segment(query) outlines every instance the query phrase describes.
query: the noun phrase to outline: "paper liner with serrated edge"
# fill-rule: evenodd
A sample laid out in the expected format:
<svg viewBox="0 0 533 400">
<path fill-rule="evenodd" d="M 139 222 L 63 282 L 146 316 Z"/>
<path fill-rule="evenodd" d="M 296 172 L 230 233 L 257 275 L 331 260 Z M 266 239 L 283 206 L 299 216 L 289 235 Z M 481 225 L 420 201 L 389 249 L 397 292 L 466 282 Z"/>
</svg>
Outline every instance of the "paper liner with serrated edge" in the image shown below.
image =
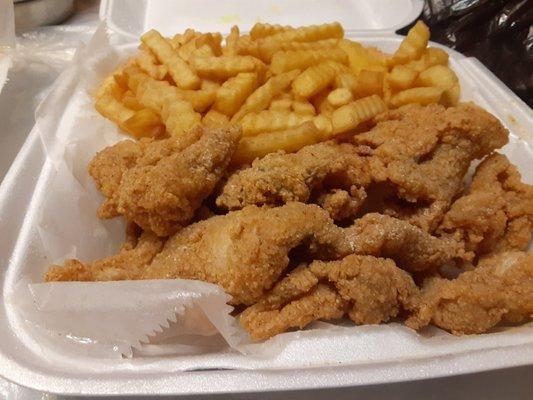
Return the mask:
<svg viewBox="0 0 533 400">
<path fill-rule="evenodd" d="M 165 331 L 168 336 L 192 335 L 209 336 L 219 334 L 232 340 L 235 333 L 234 319 L 229 313 L 234 309 L 226 304 L 231 297 L 216 285 L 198 281 L 188 280 L 119 281 L 109 282 L 62 282 L 31 284 L 24 278 L 10 295 L 10 302 L 15 305 L 22 316 L 33 324 L 58 335 L 58 340 L 85 339 L 119 348 L 127 356 L 131 355 L 131 348 L 141 348 L 144 343 L 149 343 L 152 338 Z M 179 317 L 186 314 L 186 318 L 178 321 Z M 167 332 L 170 325 L 175 332 Z"/>
</svg>

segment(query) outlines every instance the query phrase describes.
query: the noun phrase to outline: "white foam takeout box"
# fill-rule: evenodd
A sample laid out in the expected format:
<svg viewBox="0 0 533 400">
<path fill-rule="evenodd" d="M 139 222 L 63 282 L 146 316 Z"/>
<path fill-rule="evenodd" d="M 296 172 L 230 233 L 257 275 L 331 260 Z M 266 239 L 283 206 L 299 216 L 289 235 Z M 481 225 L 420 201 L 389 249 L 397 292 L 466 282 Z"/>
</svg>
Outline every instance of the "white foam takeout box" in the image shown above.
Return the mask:
<svg viewBox="0 0 533 400">
<path fill-rule="evenodd" d="M 533 362 L 533 330 L 516 338 L 511 334 L 496 340 L 489 335 L 456 340 L 454 345 L 421 342 L 416 353 L 402 347 L 404 336 L 392 333 L 386 326 L 367 343 L 362 329 L 343 338 L 325 336 L 309 340 L 304 337 L 293 342 L 271 360 L 227 352 L 206 353 L 198 356 L 136 357 L 129 359 L 107 359 L 72 353 L 56 354 L 47 348 L 47 342 L 34 337 L 17 315 L 7 297 L 21 276 L 33 276 L 37 282 L 46 261 L 42 243 L 38 243 L 38 214 L 55 168 L 37 126 L 30 134 L 0 187 L 0 275 L 3 301 L 0 307 L 0 375 L 21 385 L 55 393 L 100 395 L 109 394 L 171 394 L 261 391 L 346 386 L 421 379 L 528 364 Z M 339 21 L 345 27 L 347 37 L 392 53 L 403 39 L 393 31 L 410 23 L 420 14 L 423 2 L 419 0 L 356 0 L 346 1 L 294 0 L 281 2 L 232 0 L 223 2 L 199 0 L 193 2 L 168 0 L 150 1 L 103 0 L 100 13 L 112 32 L 124 42 L 134 43 L 142 32 L 154 27 L 167 35 L 192 27 L 198 30 L 228 32 L 231 25 L 237 24 L 245 31 L 258 21 L 297 25 Z M 533 117 L 531 110 L 477 60 L 448 49 L 452 66 L 461 80 L 463 100 L 473 100 L 496 115 L 512 131 L 511 143 L 503 150 L 520 169 L 526 182 L 533 182 L 531 136 Z M 75 133 L 76 127 L 67 122 L 73 116 L 87 111 L 65 94 L 74 77 L 68 69 L 56 83 L 44 105 L 55 113 L 45 128 L 59 137 Z M 55 222 L 65 225 L 83 224 L 83 220 L 68 219 Z M 68 202 L 69 188 L 64 188 L 63 197 Z"/>
</svg>

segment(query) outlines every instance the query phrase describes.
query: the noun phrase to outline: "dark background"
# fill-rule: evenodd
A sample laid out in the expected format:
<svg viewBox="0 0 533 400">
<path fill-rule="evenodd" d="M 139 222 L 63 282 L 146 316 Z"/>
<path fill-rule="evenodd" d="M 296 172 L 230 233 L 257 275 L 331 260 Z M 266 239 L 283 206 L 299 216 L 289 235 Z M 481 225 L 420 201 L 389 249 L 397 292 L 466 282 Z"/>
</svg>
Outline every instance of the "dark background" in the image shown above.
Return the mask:
<svg viewBox="0 0 533 400">
<path fill-rule="evenodd" d="M 533 109 L 533 0 L 427 0 L 421 18 L 431 29 L 431 41 L 437 42 L 454 49 L 467 56 L 476 57 L 525 102 Z M 412 25 L 396 32 L 405 35 Z"/>
</svg>

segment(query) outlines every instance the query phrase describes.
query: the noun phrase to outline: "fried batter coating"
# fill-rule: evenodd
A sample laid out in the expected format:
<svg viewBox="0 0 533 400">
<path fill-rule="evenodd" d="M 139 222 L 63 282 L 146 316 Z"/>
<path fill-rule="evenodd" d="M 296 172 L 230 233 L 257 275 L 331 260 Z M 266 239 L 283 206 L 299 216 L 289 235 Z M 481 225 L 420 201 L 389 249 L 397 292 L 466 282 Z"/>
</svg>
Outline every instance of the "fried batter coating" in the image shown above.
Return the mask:
<svg viewBox="0 0 533 400">
<path fill-rule="evenodd" d="M 339 248 L 338 252 L 342 254 L 354 254 L 369 255 L 380 257 L 391 258 L 402 268 L 412 272 L 421 271 L 431 271 L 462 254 L 462 247 L 453 240 L 437 238 L 431 235 L 420 228 L 409 223 L 389 216 L 370 212 L 359 219 L 350 227 L 345 229 L 345 249 Z"/>
<path fill-rule="evenodd" d="M 164 240 L 149 232 L 143 232 L 137 240 L 133 240 L 130 236 L 119 252 L 115 255 L 108 257 L 89 263 L 84 263 L 78 260 L 73 259 L 67 260 L 63 266 L 51 266 L 45 274 L 43 279 L 47 282 L 58 281 L 102 281 L 125 280 L 137 279 L 140 275 L 144 267 L 151 262 L 155 255 L 160 252 L 163 247 Z"/>
<path fill-rule="evenodd" d="M 216 216 L 189 226 L 178 232 L 168 240 L 163 250 L 144 271 L 141 279 L 170 279 L 175 278 L 196 279 L 221 285 L 232 296 L 234 304 L 251 304 L 258 300 L 278 279 L 289 263 L 289 251 L 299 245 L 321 246 L 334 248 L 341 239 L 343 231 L 334 225 L 326 212 L 318 206 L 299 203 L 289 203 L 284 206 L 276 208 L 260 208 L 252 206 L 221 216 Z"/>
<path fill-rule="evenodd" d="M 275 286 L 269 294 L 243 312 L 239 319 L 241 324 L 250 334 L 253 340 L 263 340 L 292 328 L 303 328 L 314 320 L 325 319 L 338 319 L 345 315 L 358 324 L 376 324 L 387 321 L 398 315 L 404 310 L 409 310 L 417 304 L 418 289 L 409 274 L 398 268 L 392 260 L 366 256 L 350 255 L 341 260 L 328 262 L 316 261 L 308 266 L 300 266 Z"/>
<path fill-rule="evenodd" d="M 188 146 L 184 146 L 189 139 L 170 143 L 170 139 L 162 144 L 158 142 L 139 144 L 135 151 L 134 146 L 124 144 L 99 154 L 91 164 L 90 171 L 105 194 L 111 197 L 101 209 L 99 214 L 103 217 L 110 217 L 120 214 L 133 221 L 146 230 L 150 230 L 160 236 L 168 236 L 189 222 L 204 199 L 211 193 L 227 167 L 240 138 L 240 128 L 226 128 L 216 129 L 198 128 L 200 132 L 198 140 Z M 137 157 L 135 165 L 131 166 L 135 157 L 130 155 L 139 152 L 143 155 Z M 113 166 L 109 173 L 100 171 L 109 167 Z M 123 149 L 128 150 L 128 157 L 123 157 Z M 109 177 L 110 183 L 105 182 Z M 192 133 L 193 137 L 199 133 Z"/>
<path fill-rule="evenodd" d="M 464 243 L 466 250 L 470 252 L 470 259 L 490 253 L 500 252 L 512 250 L 526 250 L 531 239 L 533 228 L 533 186 L 522 183 L 520 174 L 504 155 L 495 153 L 485 159 L 478 167 L 471 183 L 470 192 L 453 203 L 451 209 L 447 212 L 439 229 L 439 233 L 445 236 L 452 236 L 457 240 Z"/>
<path fill-rule="evenodd" d="M 98 210 L 98 217 L 107 219 L 115 217 L 121 214 L 117 210 L 117 198 L 116 194 L 119 188 L 123 176 L 126 171 L 138 165 L 146 166 L 154 164 L 176 152 L 180 152 L 198 140 L 202 133 L 202 129 L 193 130 L 188 134 L 177 137 L 160 140 L 155 140 L 151 138 L 143 138 L 138 141 L 128 140 L 124 140 L 97 153 L 88 165 L 88 171 L 94 180 L 98 188 L 106 198 L 104 202 Z"/>
<path fill-rule="evenodd" d="M 393 201 L 384 201 L 382 209 L 376 210 L 408 221 L 429 232 L 434 232 L 453 200 L 463 189 L 463 179 L 472 161 L 481 158 L 508 142 L 508 132 L 494 116 L 472 104 L 464 104 L 457 107 L 448 108 L 438 105 L 423 106 L 411 105 L 387 112 L 376 118 L 374 128 L 367 132 L 356 135 L 350 140 L 355 144 L 327 142 L 305 147 L 295 154 L 275 153 L 254 161 L 251 166 L 232 175 L 217 199 L 217 206 L 228 209 L 236 209 L 252 204 L 278 205 L 290 201 L 315 202 L 328 205 L 325 200 L 329 191 L 339 189 L 349 193 L 353 186 L 364 189 L 371 196 L 368 186 L 372 183 L 386 183 L 394 187 L 395 197 L 408 205 Z M 333 218 L 339 207 L 330 207 Z M 352 207 L 352 217 L 357 213 L 358 207 Z M 339 194 L 331 201 L 339 201 Z M 351 208 L 343 208 L 342 214 Z"/>
<path fill-rule="evenodd" d="M 451 280 L 435 277 L 427 281 L 422 289 L 421 300 L 416 312 L 405 322 L 409 326 L 417 330 L 431 323 L 455 334 L 471 334 L 485 332 L 502 322 L 509 324 L 523 323 L 531 319 L 533 315 L 533 254 L 517 251 L 503 252 L 482 260 L 474 270 L 462 273 L 458 278 Z"/>
<path fill-rule="evenodd" d="M 353 140 L 356 144 L 365 145 L 374 149 L 373 154 L 382 162 L 382 166 L 373 168 L 375 182 L 387 182 L 393 185 L 399 198 L 414 204 L 421 203 L 420 207 L 414 209 L 410 207 L 404 210 L 399 205 L 392 205 L 384 210 L 385 213 L 405 219 L 430 232 L 436 229 L 441 219 L 453 200 L 463 189 L 463 179 L 472 161 L 481 158 L 508 142 L 508 132 L 496 118 L 479 107 L 469 103 L 446 109 L 439 105 L 422 106 L 410 105 L 383 114 L 376 119 L 377 124 L 371 131 L 354 136 Z"/>
<path fill-rule="evenodd" d="M 339 221 L 350 219 L 354 217 L 361 208 L 367 196 L 365 189 L 361 187 L 352 186 L 349 191 L 338 189 L 334 189 L 328 192 L 323 193 L 318 196 L 316 200 L 317 204 L 324 208 L 334 220 Z"/>
<path fill-rule="evenodd" d="M 228 180 L 216 201 L 218 206 L 230 210 L 239 209 L 247 205 L 279 205 L 291 201 L 307 202 L 314 192 L 323 189 L 344 189 L 349 190 L 353 186 L 367 186 L 370 182 L 370 162 L 358 154 L 356 146 L 349 144 L 340 144 L 330 141 L 304 147 L 296 153 L 288 154 L 281 152 L 273 153 L 254 161 L 251 166 L 233 174 Z"/>
</svg>

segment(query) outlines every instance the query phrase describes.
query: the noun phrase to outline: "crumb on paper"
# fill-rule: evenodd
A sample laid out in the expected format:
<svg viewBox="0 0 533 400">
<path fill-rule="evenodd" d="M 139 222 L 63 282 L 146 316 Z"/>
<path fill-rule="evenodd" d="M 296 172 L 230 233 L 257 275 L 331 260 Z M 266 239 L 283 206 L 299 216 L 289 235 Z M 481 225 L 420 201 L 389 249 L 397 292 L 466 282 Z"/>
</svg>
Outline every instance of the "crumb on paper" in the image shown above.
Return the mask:
<svg viewBox="0 0 533 400">
<path fill-rule="evenodd" d="M 237 14 L 229 14 L 220 17 L 220 21 L 223 23 L 237 23 L 242 21 L 242 18 Z"/>
<path fill-rule="evenodd" d="M 509 113 L 507 113 L 506 118 L 510 126 L 510 127 L 517 136 L 524 140 L 529 141 L 533 140 L 533 134 L 526 130 L 523 124 L 520 123 L 515 116 Z"/>
<path fill-rule="evenodd" d="M 282 8 L 277 5 L 274 4 L 269 7 L 271 12 L 275 14 L 281 14 L 282 10 L 280 9 Z"/>
</svg>

